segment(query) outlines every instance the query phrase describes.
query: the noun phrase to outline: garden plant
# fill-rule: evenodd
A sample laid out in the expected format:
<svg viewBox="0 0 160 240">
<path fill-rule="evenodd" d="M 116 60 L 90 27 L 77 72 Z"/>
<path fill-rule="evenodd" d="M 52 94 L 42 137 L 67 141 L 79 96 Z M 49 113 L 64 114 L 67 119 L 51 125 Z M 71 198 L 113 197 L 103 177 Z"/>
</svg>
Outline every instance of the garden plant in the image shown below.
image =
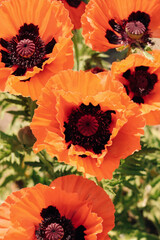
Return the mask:
<svg viewBox="0 0 160 240">
<path fill-rule="evenodd" d="M 0 205 L 0 240 L 160 240 L 160 17 L 160 0 L 4 0 L 0 0 Z"/>
</svg>

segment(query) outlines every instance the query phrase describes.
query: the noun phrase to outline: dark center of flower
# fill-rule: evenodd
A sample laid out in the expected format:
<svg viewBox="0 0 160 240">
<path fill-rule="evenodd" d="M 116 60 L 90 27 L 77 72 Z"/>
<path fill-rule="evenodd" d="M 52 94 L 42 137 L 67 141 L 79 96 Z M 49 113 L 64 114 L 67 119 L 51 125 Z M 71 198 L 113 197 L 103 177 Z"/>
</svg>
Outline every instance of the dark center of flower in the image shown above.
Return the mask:
<svg viewBox="0 0 160 240">
<path fill-rule="evenodd" d="M 59 224 L 55 223 L 51 223 L 50 226 L 49 224 L 45 230 L 45 234 L 47 239 L 50 240 L 60 240 L 62 239 L 64 235 L 64 231 L 62 226 Z"/>
<path fill-rule="evenodd" d="M 140 35 L 144 33 L 146 29 L 144 25 L 139 21 L 131 21 L 133 22 L 128 22 L 126 25 L 126 31 L 131 34 L 138 35 Z"/>
<path fill-rule="evenodd" d="M 65 124 L 64 125 L 65 131 L 64 130 L 66 144 L 67 143 L 69 143 L 68 148 L 72 145 L 70 144 L 81 146 L 87 150 L 93 151 L 94 153 L 99 154 L 105 147 L 111 136 L 110 125 L 112 121 L 112 118 L 111 113 L 115 114 L 115 111 L 113 110 L 102 111 L 100 105 L 94 106 L 90 103 L 89 105 L 82 104 L 77 108 L 72 109 L 71 113 L 68 117 L 68 121 L 63 123 Z"/>
<path fill-rule="evenodd" d="M 149 67 L 143 66 L 139 66 L 141 67 L 136 67 L 134 72 L 132 74 L 129 68 L 124 74 L 123 72 L 123 77 L 128 80 L 128 85 L 125 85 L 125 88 L 128 95 L 129 95 L 130 92 L 134 93 L 134 95 L 132 99 L 135 102 L 141 104 L 139 103 L 144 103 L 144 97 L 148 95 L 153 89 L 156 82 L 158 81 L 157 76 L 156 74 L 150 74 L 148 71 Z"/>
<path fill-rule="evenodd" d="M 97 131 L 99 126 L 98 122 L 94 116 L 90 115 L 86 115 L 82 116 L 78 121 L 77 126 L 79 132 L 84 136 L 89 136 L 94 135 Z"/>
<path fill-rule="evenodd" d="M 23 57 L 28 58 L 32 56 L 35 50 L 35 45 L 33 41 L 28 39 L 24 39 L 22 40 L 18 43 L 16 47 L 17 53 Z"/>
<path fill-rule="evenodd" d="M 153 44 L 151 40 L 151 36 L 150 32 L 148 28 L 150 21 L 150 17 L 147 13 L 139 11 L 136 12 L 133 12 L 129 15 L 128 19 L 124 19 L 120 22 L 116 22 L 116 20 L 114 19 L 109 20 L 109 24 L 113 30 L 109 29 L 106 30 L 106 34 L 105 36 L 110 44 L 119 44 L 130 45 L 135 47 L 140 45 L 143 49 L 148 43 Z"/>
<path fill-rule="evenodd" d="M 40 214 L 43 219 L 41 223 L 36 228 L 35 232 L 35 236 L 37 240 L 85 240 L 85 238 L 84 238 L 86 234 L 83 232 L 87 229 L 82 225 L 78 226 L 80 227 L 75 228 L 72 223 L 71 220 L 67 219 L 65 216 L 61 216 L 57 208 L 53 206 L 48 206 L 47 208 L 43 208 Z"/>
<path fill-rule="evenodd" d="M 54 38 L 48 43 L 46 45 L 40 37 L 39 34 L 39 28 L 33 24 L 27 24 L 25 23 L 24 25 L 20 27 L 18 34 L 18 35 L 14 36 L 10 41 L 6 41 L 6 40 L 2 38 L 0 39 L 0 43 L 5 49 L 6 47 L 6 51 L 2 50 L 1 49 L 2 57 L 2 62 L 6 63 L 5 64 L 5 67 L 11 67 L 13 66 L 18 68 L 12 73 L 12 74 L 16 76 L 23 76 L 26 72 L 27 70 L 32 68 L 35 66 L 42 68 L 43 62 L 44 62 L 48 59 L 45 55 L 51 53 L 56 42 Z"/>
<path fill-rule="evenodd" d="M 78 8 L 78 7 L 81 3 L 81 0 L 66 0 L 67 2 L 71 7 Z"/>
</svg>

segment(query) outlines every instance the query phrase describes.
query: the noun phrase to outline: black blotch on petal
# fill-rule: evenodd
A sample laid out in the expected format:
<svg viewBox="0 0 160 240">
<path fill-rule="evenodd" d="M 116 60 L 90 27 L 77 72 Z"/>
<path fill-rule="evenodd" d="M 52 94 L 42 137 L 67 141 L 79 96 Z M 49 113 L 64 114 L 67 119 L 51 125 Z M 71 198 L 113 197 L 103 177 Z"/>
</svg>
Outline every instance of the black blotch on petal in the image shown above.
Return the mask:
<svg viewBox="0 0 160 240">
<path fill-rule="evenodd" d="M 31 23 L 32 24 L 27 24 L 25 23 L 24 25 L 20 27 L 19 32 L 20 36 L 21 35 L 27 34 L 26 33 L 30 35 L 33 34 L 35 36 L 39 36 L 39 30 L 38 25 L 35 25 Z"/>
<path fill-rule="evenodd" d="M 67 2 L 71 7 L 78 8 L 78 7 L 81 3 L 81 0 L 66 0 Z"/>
<path fill-rule="evenodd" d="M 140 71 L 138 70 L 146 71 L 150 68 L 146 66 L 137 66 L 139 67 L 135 67 L 135 71 Z"/>
<path fill-rule="evenodd" d="M 0 38 L 0 43 L 2 46 L 3 47 L 7 49 L 8 45 L 9 45 L 8 41 L 7 41 L 2 38 Z"/>
<path fill-rule="evenodd" d="M 21 68 L 19 67 L 11 74 L 17 76 L 22 76 L 26 73 L 27 69 L 28 68 Z"/>
<path fill-rule="evenodd" d="M 67 144 L 70 140 L 71 142 L 70 129 L 69 130 L 68 126 L 66 122 L 64 122 L 64 128 L 66 128 L 64 132 L 65 136 L 65 140 Z M 67 148 L 69 149 L 71 147 L 71 143 Z"/>
<path fill-rule="evenodd" d="M 150 18 L 149 14 L 145 13 L 146 12 L 136 11 L 138 12 L 133 12 L 129 15 L 128 20 L 128 22 L 135 21 L 141 21 L 139 22 L 143 23 L 143 25 L 147 28 L 150 22 Z"/>
<path fill-rule="evenodd" d="M 86 154 L 81 154 L 83 155 L 79 155 L 79 157 L 84 158 L 88 157 L 87 156 Z"/>
<path fill-rule="evenodd" d="M 105 37 L 106 37 L 109 42 L 109 43 L 114 44 L 119 44 L 119 37 L 112 31 L 107 29 Z"/>
<path fill-rule="evenodd" d="M 103 152 L 101 151 L 105 149 L 104 145 L 100 144 L 102 145 L 97 145 L 93 147 L 93 152 L 96 154 L 100 154 Z M 106 138 L 106 142 L 110 139 L 108 138 Z M 110 135 L 108 136 L 110 137 Z"/>
<path fill-rule="evenodd" d="M 27 78 L 29 79 L 21 80 L 19 81 L 21 82 L 25 82 L 30 81 L 31 78 Z"/>
<path fill-rule="evenodd" d="M 47 54 L 51 53 L 55 44 L 56 44 L 56 40 L 54 38 L 45 46 L 45 50 Z"/>
<path fill-rule="evenodd" d="M 112 20 L 108 20 L 110 21 L 108 22 L 110 26 L 111 26 L 113 30 L 119 33 L 123 30 L 121 26 L 122 25 L 117 24 L 114 19 L 110 19 Z"/>
<path fill-rule="evenodd" d="M 122 76 L 127 79 L 129 79 L 129 78 L 131 74 L 131 72 L 129 68 L 126 72 L 124 72 Z"/>
<path fill-rule="evenodd" d="M 134 96 L 132 99 L 134 102 L 139 104 L 144 103 L 144 99 L 142 97 L 138 96 Z"/>
<path fill-rule="evenodd" d="M 37 67 L 42 69 L 42 66 L 45 61 L 49 59 L 48 58 L 44 58 L 43 60 L 42 58 L 42 62 L 38 64 L 37 63 Z"/>
<path fill-rule="evenodd" d="M 79 227 L 75 229 L 75 239 L 78 240 L 85 240 L 85 235 L 87 235 L 83 232 L 87 229 L 82 225 L 79 226 Z"/>
<path fill-rule="evenodd" d="M 127 85 L 124 85 L 124 87 L 126 91 L 127 95 L 129 95 L 129 90 Z"/>
<path fill-rule="evenodd" d="M 1 62 L 2 61 L 4 64 L 5 62 L 5 67 L 12 67 L 13 66 L 12 62 L 9 58 L 9 56 L 8 52 L 7 52 L 3 50 L 1 50 L 2 58 Z"/>
<path fill-rule="evenodd" d="M 59 219 L 60 215 L 60 214 L 57 208 L 52 206 L 48 206 L 47 208 L 43 208 L 40 214 L 43 219 L 48 219 L 52 217 L 56 217 L 54 218 L 58 217 Z"/>
</svg>

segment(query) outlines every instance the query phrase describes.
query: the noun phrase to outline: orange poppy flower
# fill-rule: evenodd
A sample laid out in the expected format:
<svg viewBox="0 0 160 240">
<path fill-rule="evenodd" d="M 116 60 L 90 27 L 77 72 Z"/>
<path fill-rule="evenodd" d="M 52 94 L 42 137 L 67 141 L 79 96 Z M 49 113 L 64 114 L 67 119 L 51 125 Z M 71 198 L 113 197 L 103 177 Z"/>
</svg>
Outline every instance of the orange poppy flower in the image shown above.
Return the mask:
<svg viewBox="0 0 160 240">
<path fill-rule="evenodd" d="M 114 79 L 120 81 L 123 85 L 125 87 L 124 90 L 129 96 L 138 106 L 142 112 L 146 120 L 146 124 L 151 125 L 160 124 L 160 67 L 160 50 L 156 50 L 150 53 L 154 56 L 154 61 L 148 60 L 144 56 L 137 54 L 133 54 L 128 57 L 120 62 L 113 62 L 111 70 L 114 76 Z"/>
<path fill-rule="evenodd" d="M 160 21 L 159 17 L 160 7 L 160 1 L 158 0 L 119 0 L 91 0 L 86 7 L 86 10 L 82 17 L 82 21 L 83 35 L 87 44 L 93 49 L 99 51 L 106 51 L 111 48 L 119 47 L 123 45 L 127 46 L 130 45 L 134 47 L 139 47 L 144 48 L 148 43 L 152 44 L 151 37 L 160 37 Z"/>
<path fill-rule="evenodd" d="M 34 100 L 38 98 L 41 90 L 51 76 L 64 69 L 73 68 L 73 45 L 71 39 L 72 35 L 71 31 L 73 27 L 69 18 L 68 12 L 64 7 L 62 3 L 57 1 L 51 2 L 47 0 L 11 0 L 9 1 L 2 1 L 0 9 L 1 29 L 0 34 L 1 56 L 0 71 L 4 73 L 0 76 L 0 80 L 4 86 L 0 89 L 15 94 L 21 94 L 24 96 L 29 96 Z"/>
<path fill-rule="evenodd" d="M 90 72 L 76 72 L 69 70 L 60 73 L 50 79 L 46 85 L 38 102 L 39 107 L 36 110 L 31 124 L 31 128 L 37 140 L 33 147 L 35 152 L 37 152 L 45 148 L 51 156 L 57 156 L 59 161 L 64 162 L 76 166 L 79 170 L 97 177 L 99 180 L 103 178 L 112 178 L 112 173 L 118 166 L 121 159 L 133 153 L 136 149 L 140 149 L 140 136 L 143 132 L 144 121 L 137 106 L 129 98 L 118 81 L 113 81 L 109 73 L 105 73 L 105 76 L 101 77 L 101 74 L 94 74 Z"/>
<path fill-rule="evenodd" d="M 69 176 L 61 177 L 52 182 L 50 186 L 47 186 L 40 184 L 30 188 L 26 188 L 11 194 L 0 207 L 0 239 L 5 240 L 11 240 L 15 239 L 20 240 L 25 239 L 36 240 L 64 240 L 68 239 L 89 240 L 109 240 L 110 238 L 107 234 L 114 226 L 114 206 L 110 199 L 103 189 L 98 186 L 92 181 L 76 175 L 71 175 Z"/>
<path fill-rule="evenodd" d="M 65 7 L 69 12 L 69 15 L 73 24 L 74 24 L 74 29 L 78 29 L 81 28 L 81 17 L 85 10 L 86 4 L 86 3 L 81 0 L 61 0 L 63 3 Z"/>
</svg>

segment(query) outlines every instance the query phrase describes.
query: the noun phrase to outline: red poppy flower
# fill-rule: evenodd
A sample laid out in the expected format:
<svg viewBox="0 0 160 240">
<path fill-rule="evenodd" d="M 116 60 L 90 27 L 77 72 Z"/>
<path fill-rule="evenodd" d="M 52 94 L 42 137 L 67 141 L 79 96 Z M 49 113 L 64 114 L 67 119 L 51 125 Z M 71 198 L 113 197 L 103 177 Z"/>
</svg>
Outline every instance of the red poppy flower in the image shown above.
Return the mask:
<svg viewBox="0 0 160 240">
<path fill-rule="evenodd" d="M 123 45 L 127 46 L 130 45 L 134 47 L 139 47 L 144 48 L 148 43 L 152 44 L 151 37 L 160 37 L 160 21 L 159 17 L 160 7 L 160 1 L 158 0 L 119 0 L 91 0 L 86 7 L 86 10 L 82 18 L 83 35 L 87 44 L 95 50 L 101 51 L 105 51 L 111 48 L 119 47 Z"/>
<path fill-rule="evenodd" d="M 102 73 L 97 75 L 90 72 L 76 72 L 69 70 L 60 73 L 50 79 L 46 85 L 38 102 L 39 107 L 35 112 L 31 125 L 32 130 L 37 140 L 33 147 L 36 152 L 46 148 L 51 156 L 57 155 L 59 161 L 74 165 L 81 171 L 88 173 L 101 179 L 104 178 L 112 178 L 113 171 L 118 167 L 120 159 L 132 154 L 136 149 L 140 149 L 140 135 L 143 131 L 144 121 L 137 106 L 129 98 L 118 81 L 113 81 L 109 73 L 105 73 L 105 77 L 101 78 Z"/>
<path fill-rule="evenodd" d="M 144 56 L 137 54 L 133 54 L 128 57 L 120 62 L 114 62 L 112 65 L 112 72 L 114 76 L 114 79 L 119 81 L 124 85 L 124 90 L 129 96 L 138 106 L 142 112 L 146 120 L 146 124 L 151 125 L 160 124 L 160 94 L 159 96 L 160 90 L 160 50 L 156 50 L 150 53 L 154 56 L 154 61 L 148 60 Z"/>
<path fill-rule="evenodd" d="M 86 3 L 81 0 L 61 0 L 63 3 L 65 7 L 69 12 L 69 15 L 73 24 L 74 24 L 74 29 L 78 29 L 81 28 L 81 17 L 85 10 L 86 4 Z"/>
<path fill-rule="evenodd" d="M 68 239 L 89 240 L 109 240 L 110 238 L 107 234 L 114 226 L 114 206 L 110 199 L 103 189 L 96 185 L 93 181 L 81 177 L 79 176 L 71 175 L 69 176 L 61 177 L 52 182 L 50 187 L 40 184 L 30 188 L 26 188 L 11 194 L 0 207 L 0 239 L 5 240 L 11 240 L 15 239 L 20 240 L 24 239 L 27 240 L 64 240 Z"/>
<path fill-rule="evenodd" d="M 21 94 L 24 96 L 29 96 L 34 100 L 39 97 L 41 89 L 52 75 L 64 69 L 73 68 L 73 47 L 71 39 L 72 35 L 71 31 L 73 27 L 69 18 L 68 13 L 61 2 L 56 1 L 52 3 L 47 0 L 11 0 L 9 1 L 2 1 L 0 9 L 1 29 L 0 34 L 1 56 L 0 71 L 4 72 L 0 77 L 2 84 L 1 90 L 9 91 L 14 94 Z"/>
</svg>

